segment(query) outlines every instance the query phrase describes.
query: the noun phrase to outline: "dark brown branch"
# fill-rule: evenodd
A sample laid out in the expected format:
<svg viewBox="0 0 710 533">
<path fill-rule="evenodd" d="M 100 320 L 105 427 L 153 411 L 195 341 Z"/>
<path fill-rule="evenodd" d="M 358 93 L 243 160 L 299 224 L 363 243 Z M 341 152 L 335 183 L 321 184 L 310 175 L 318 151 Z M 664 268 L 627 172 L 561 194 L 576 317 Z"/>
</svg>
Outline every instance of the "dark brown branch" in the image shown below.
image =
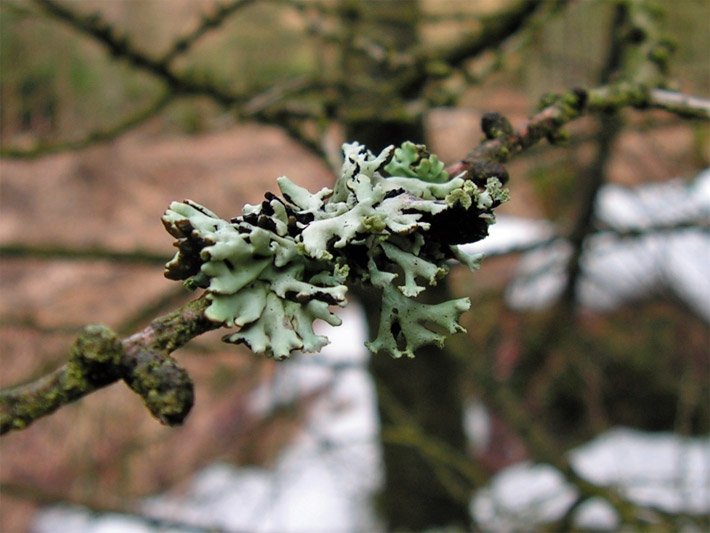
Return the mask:
<svg viewBox="0 0 710 533">
<path fill-rule="evenodd" d="M 166 91 L 148 106 L 111 127 L 93 131 L 81 139 L 48 144 L 40 143 L 29 149 L 24 149 L 9 147 L 0 147 L 0 157 L 4 157 L 20 159 L 29 159 L 60 152 L 83 149 L 96 144 L 112 140 L 138 127 L 159 114 L 173 100 L 174 95 Z"/>
<path fill-rule="evenodd" d="M 254 3 L 256 0 L 235 0 L 231 2 L 223 5 L 217 4 L 216 10 L 213 14 L 203 16 L 201 22 L 190 32 L 176 39 L 172 44 L 170 50 L 158 61 L 163 64 L 169 65 L 178 57 L 186 53 L 205 35 L 210 31 L 218 28 L 225 23 L 228 18 L 242 8 Z"/>
<path fill-rule="evenodd" d="M 216 14 L 203 20 L 203 24 L 174 44 L 171 50 L 163 58 L 157 59 L 144 50 L 139 49 L 127 36 L 120 34 L 98 14 L 84 15 L 77 13 L 55 0 L 32 0 L 44 11 L 100 44 L 115 58 L 124 59 L 137 69 L 147 73 L 165 83 L 168 99 L 183 95 L 194 96 L 205 96 L 225 107 L 244 107 L 237 110 L 238 116 L 269 124 L 276 124 L 282 127 L 288 135 L 319 157 L 323 155 L 320 145 L 305 133 L 301 123 L 305 120 L 322 119 L 322 112 L 304 111 L 291 103 L 282 103 L 287 97 L 293 99 L 308 92 L 321 94 L 324 89 L 323 82 L 299 78 L 265 89 L 257 88 L 250 92 L 239 93 L 228 90 L 207 76 L 201 77 L 178 72 L 171 65 L 177 51 L 190 46 L 205 32 L 251 0 L 238 1 L 220 8 Z M 26 152 L 11 149 L 6 155 L 14 157 L 35 157 L 50 152 L 80 148 L 99 140 L 114 138 L 136 124 L 132 120 L 130 126 L 112 128 L 109 134 L 97 133 L 82 141 L 65 143 L 50 147 L 39 147 Z"/>
<path fill-rule="evenodd" d="M 229 106 L 242 101 L 243 97 L 220 88 L 214 83 L 210 81 L 204 81 L 185 75 L 180 74 L 173 70 L 168 63 L 160 59 L 153 58 L 146 52 L 137 48 L 127 36 L 118 34 L 112 26 L 98 15 L 82 15 L 77 13 L 54 0 L 33 0 L 33 2 L 49 14 L 62 21 L 81 33 L 89 36 L 102 45 L 113 57 L 126 59 L 131 65 L 160 79 L 168 86 L 173 94 L 206 95 L 222 105 Z"/>
<path fill-rule="evenodd" d="M 437 51 L 424 53 L 416 59 L 414 67 L 404 76 L 397 81 L 395 90 L 400 94 L 408 95 L 419 92 L 431 77 L 431 70 L 433 65 L 444 65 L 448 68 L 457 68 L 465 61 L 480 54 L 485 51 L 494 49 L 511 36 L 519 31 L 532 16 L 546 4 L 542 1 L 534 1 L 522 0 L 511 8 L 482 19 L 482 30 L 463 39 L 454 45 Z"/>
<path fill-rule="evenodd" d="M 615 110 L 601 115 L 599 119 L 599 130 L 596 140 L 598 148 L 596 157 L 585 176 L 583 172 L 581 185 L 583 189 L 577 217 L 569 237 L 572 250 L 566 269 L 566 279 L 560 302 L 570 310 L 576 303 L 576 291 L 581 273 L 581 263 L 585 241 L 594 228 L 594 216 L 596 208 L 596 200 L 606 178 L 607 165 L 611 157 L 614 143 L 622 128 L 621 119 Z M 613 76 L 617 75 L 622 67 L 622 62 L 628 43 L 624 41 L 624 30 L 630 21 L 627 7 L 623 4 L 618 4 L 615 9 L 614 19 L 611 24 L 609 57 L 601 74 L 601 83 L 609 83 Z"/>
<path fill-rule="evenodd" d="M 181 423 L 190 410 L 193 400 L 192 383 L 187 373 L 168 355 L 194 337 L 220 326 L 206 319 L 203 314 L 208 304 L 204 296 L 166 315 L 156 319 L 141 331 L 122 340 L 106 327 L 98 325 L 88 326 L 73 344 L 68 362 L 57 370 L 32 382 L 14 387 L 0 390 L 0 434 L 23 428 L 58 409 L 122 378 L 136 392 L 141 395 L 153 415 L 163 423 L 172 425 Z"/>
<path fill-rule="evenodd" d="M 564 138 L 563 126 L 587 112 L 602 112 L 611 113 L 626 107 L 641 109 L 652 107 L 661 108 L 682 116 L 692 116 L 706 119 L 710 117 L 704 110 L 704 100 L 666 91 L 658 92 L 657 88 L 664 83 L 671 46 L 660 33 L 657 22 L 658 13 L 644 2 L 620 2 L 618 9 L 623 15 L 616 35 L 615 56 L 611 58 L 616 67 L 611 70 L 607 84 L 592 90 L 573 89 L 561 95 L 550 95 L 542 99 L 539 112 L 531 118 L 525 126 L 515 133 L 509 134 L 512 129 L 508 124 L 497 133 L 487 133 L 487 140 L 470 152 L 463 160 L 447 169 L 455 174 L 466 170 L 472 179 L 481 178 L 482 173 L 493 171 L 495 166 L 544 139 L 554 142 Z"/>
<path fill-rule="evenodd" d="M 127 252 L 112 250 L 101 247 L 77 248 L 47 244 L 43 245 L 34 245 L 22 243 L 10 243 L 0 245 L 0 258 L 7 259 L 31 259 L 85 261 L 110 261 L 116 263 L 162 265 L 169 259 L 164 255 L 158 254 L 143 250 L 125 251 Z"/>
</svg>

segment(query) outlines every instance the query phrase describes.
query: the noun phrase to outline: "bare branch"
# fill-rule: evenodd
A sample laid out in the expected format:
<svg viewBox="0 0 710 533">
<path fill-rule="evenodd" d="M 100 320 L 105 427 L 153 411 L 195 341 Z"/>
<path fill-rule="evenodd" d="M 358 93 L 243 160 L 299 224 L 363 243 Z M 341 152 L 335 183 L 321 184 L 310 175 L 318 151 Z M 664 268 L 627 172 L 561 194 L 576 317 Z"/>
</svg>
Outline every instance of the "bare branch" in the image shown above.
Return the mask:
<svg viewBox="0 0 710 533">
<path fill-rule="evenodd" d="M 413 68 L 398 80 L 396 90 L 399 94 L 410 94 L 418 91 L 430 80 L 432 68 L 457 68 L 465 61 L 480 54 L 484 51 L 494 49 L 511 36 L 519 31 L 538 10 L 545 6 L 546 2 L 532 2 L 523 0 L 506 10 L 481 19 L 481 31 L 468 36 L 452 46 L 431 52 L 422 53 L 417 57 Z"/>
<path fill-rule="evenodd" d="M 157 115 L 173 100 L 174 95 L 167 90 L 146 107 L 109 128 L 94 130 L 82 139 L 47 144 L 39 143 L 28 149 L 8 147 L 0 147 L 0 157 L 4 157 L 20 159 L 29 159 L 60 152 L 83 149 L 95 144 L 112 140 L 131 130 L 135 129 Z"/>
<path fill-rule="evenodd" d="M 94 326 L 76 340 L 69 363 L 51 374 L 32 383 L 0 391 L 0 433 L 24 427 L 36 419 L 51 413 L 55 410 L 121 378 L 143 397 L 154 415 L 165 423 L 179 423 L 187 413 L 191 404 L 191 381 L 169 354 L 192 338 L 220 326 L 204 318 L 203 312 L 207 305 L 203 296 L 168 315 L 157 319 L 141 332 L 121 341 L 123 352 L 115 350 L 115 339 L 107 328 Z M 618 86 L 606 86 L 588 91 L 576 89 L 554 98 L 553 103 L 531 118 L 525 126 L 514 134 L 508 121 L 496 114 L 487 114 L 484 118 L 483 130 L 488 138 L 448 171 L 454 174 L 466 171 L 471 179 L 481 180 L 494 175 L 504 178 L 508 175 L 501 163 L 529 148 L 544 137 L 555 138 L 561 126 L 581 116 L 584 111 L 592 109 L 587 103 L 587 94 L 595 94 L 595 108 L 614 109 L 640 105 L 634 85 L 622 84 Z M 143 257 L 94 250 L 72 255 L 77 259 L 112 258 L 134 261 Z M 29 254 L 31 250 L 7 246 L 2 251 L 3 255 L 21 256 Z M 59 250 L 44 250 L 50 255 L 62 254 Z M 150 261 L 164 261 L 156 257 L 149 257 Z"/>
<path fill-rule="evenodd" d="M 659 108 L 678 115 L 682 117 L 693 118 L 698 118 L 706 120 L 710 120 L 710 100 L 698 97 L 662 89 L 653 89 L 649 91 L 648 100 L 648 104 L 652 107 Z"/>
<path fill-rule="evenodd" d="M 222 105 L 228 106 L 243 101 L 242 96 L 222 89 L 209 80 L 206 81 L 178 73 L 171 68 L 169 64 L 160 59 L 152 58 L 146 51 L 138 49 L 127 36 L 118 34 L 114 28 L 99 15 L 82 15 L 71 10 L 55 0 L 33 0 L 33 2 L 45 11 L 80 32 L 91 37 L 109 51 L 112 56 L 125 59 L 135 67 L 160 79 L 168 86 L 173 94 L 205 95 L 210 97 Z"/>
<path fill-rule="evenodd" d="M 196 42 L 210 31 L 218 28 L 225 23 L 228 18 L 242 8 L 254 3 L 256 0 L 235 0 L 226 4 L 217 4 L 217 9 L 212 15 L 204 15 L 199 25 L 195 27 L 192 31 L 176 39 L 172 44 L 170 50 L 158 61 L 163 64 L 169 65 L 178 57 L 188 52 Z"/>
<path fill-rule="evenodd" d="M 107 261 L 122 263 L 162 265 L 166 262 L 166 256 L 149 252 L 144 250 L 139 250 L 123 252 L 100 247 L 80 248 L 74 248 L 49 244 L 45 245 L 34 245 L 22 243 L 10 243 L 0 245 L 0 257 L 8 259 L 21 259 L 28 258 L 52 260 Z"/>
</svg>

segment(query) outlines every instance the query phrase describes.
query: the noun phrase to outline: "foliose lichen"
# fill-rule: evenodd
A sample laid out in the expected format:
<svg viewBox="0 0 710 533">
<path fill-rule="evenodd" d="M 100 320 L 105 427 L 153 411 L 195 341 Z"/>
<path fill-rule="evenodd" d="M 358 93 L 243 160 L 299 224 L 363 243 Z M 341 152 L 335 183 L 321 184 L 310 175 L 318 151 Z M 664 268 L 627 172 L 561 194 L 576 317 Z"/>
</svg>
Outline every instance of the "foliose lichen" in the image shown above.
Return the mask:
<svg viewBox="0 0 710 533">
<path fill-rule="evenodd" d="M 346 305 L 347 284 L 360 283 L 382 289 L 381 321 L 376 338 L 366 344 L 371 351 L 411 357 L 420 345 L 444 343 L 445 336 L 438 332 L 464 331 L 457 321 L 470 303 L 464 298 L 427 306 L 414 299 L 448 273 L 451 259 L 476 269 L 479 259 L 462 253 L 456 244 L 478 240 L 486 235 L 488 226 L 494 222 L 493 210 L 509 197 L 499 178 L 490 176 L 482 187 L 460 175 L 449 179 L 442 162 L 423 147 L 409 142 L 396 149 L 390 146 L 377 156 L 358 143 L 344 144 L 344 161 L 341 173 L 332 190 L 325 188 L 314 194 L 283 177 L 276 180 L 282 196 L 267 193 L 261 205 L 245 205 L 242 215 L 226 221 L 193 201 L 173 202 L 162 218 L 167 231 L 176 238 L 177 254 L 166 266 L 166 277 L 183 281 L 188 288 L 204 288 L 211 303 L 204 313 L 207 319 L 238 330 L 223 337 L 227 343 L 244 343 L 253 350 L 282 360 L 295 350 L 318 352 L 329 340 L 313 331 L 313 323 L 317 318 L 335 326 L 342 323 L 331 307 Z"/>
</svg>

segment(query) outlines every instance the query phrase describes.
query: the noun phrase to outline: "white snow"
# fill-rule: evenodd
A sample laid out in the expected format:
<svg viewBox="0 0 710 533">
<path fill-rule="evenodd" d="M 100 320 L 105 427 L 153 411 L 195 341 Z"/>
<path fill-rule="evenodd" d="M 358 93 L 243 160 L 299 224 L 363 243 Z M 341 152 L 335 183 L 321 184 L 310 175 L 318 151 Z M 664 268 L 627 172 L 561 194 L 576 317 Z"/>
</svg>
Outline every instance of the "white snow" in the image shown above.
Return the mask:
<svg viewBox="0 0 710 533">
<path fill-rule="evenodd" d="M 655 294 L 670 292 L 682 300 L 700 316 L 710 323 L 710 238 L 707 225 L 710 220 L 710 169 L 705 171 L 690 184 L 680 180 L 640 186 L 632 189 L 609 184 L 603 187 L 598 197 L 597 216 L 600 223 L 617 231 L 639 230 L 666 225 L 704 223 L 705 228 L 687 228 L 649 232 L 644 235 L 624 238 L 608 232 L 594 235 L 587 239 L 581 262 L 582 274 L 578 287 L 578 299 L 587 307 L 602 311 L 610 310 L 622 304 Z M 470 247 L 465 250 L 496 253 L 507 248 L 544 243 L 523 255 L 517 279 L 508 287 L 506 297 L 510 306 L 517 309 L 545 308 L 557 299 L 566 283 L 565 269 L 571 253 L 571 245 L 562 238 L 549 243 L 551 228 L 541 222 L 518 219 L 515 224 L 501 217 L 501 232 L 496 231 L 497 224 L 492 227 L 491 234 L 478 248 Z M 519 229 L 528 226 L 524 232 Z M 511 234 L 517 234 L 517 241 Z"/>
<path fill-rule="evenodd" d="M 554 225 L 545 220 L 526 219 L 519 217 L 501 215 L 496 217 L 496 222 L 489 229 L 489 236 L 482 240 L 474 243 L 459 246 L 464 252 L 471 254 L 482 253 L 486 255 L 494 255 L 507 252 L 511 249 L 542 243 L 555 236 Z"/>
</svg>

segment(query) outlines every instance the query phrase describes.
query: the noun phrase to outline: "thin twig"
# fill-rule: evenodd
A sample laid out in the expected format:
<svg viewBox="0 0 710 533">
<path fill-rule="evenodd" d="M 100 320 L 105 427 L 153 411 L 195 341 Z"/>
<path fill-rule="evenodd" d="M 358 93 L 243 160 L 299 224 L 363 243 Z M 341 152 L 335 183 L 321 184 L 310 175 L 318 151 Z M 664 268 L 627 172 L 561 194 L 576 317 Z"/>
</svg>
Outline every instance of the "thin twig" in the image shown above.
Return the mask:
<svg viewBox="0 0 710 533">
<path fill-rule="evenodd" d="M 682 117 L 691 118 L 710 119 L 710 100 L 663 89 L 656 88 L 649 91 L 648 100 L 649 106 L 658 108 L 673 113 Z"/>
<path fill-rule="evenodd" d="M 194 77 L 177 73 L 171 66 L 160 59 L 152 58 L 148 53 L 140 49 L 125 35 L 119 35 L 114 28 L 99 15 L 82 15 L 73 11 L 55 0 L 33 0 L 33 2 L 49 14 L 62 21 L 78 31 L 90 37 L 107 49 L 112 56 L 126 59 L 131 65 L 160 79 L 168 86 L 173 94 L 206 95 L 222 105 L 230 106 L 243 101 L 242 96 L 219 87 L 210 80 L 199 80 Z"/>
<path fill-rule="evenodd" d="M 125 251 L 118 251 L 100 247 L 74 248 L 62 245 L 55 245 L 47 244 L 35 245 L 24 243 L 9 243 L 0 245 L 0 258 L 7 259 L 32 259 L 55 260 L 86 261 L 109 261 L 115 263 L 162 265 L 168 259 L 166 255 L 158 254 L 143 250 Z"/>
<path fill-rule="evenodd" d="M 66 151 L 78 150 L 104 142 L 112 140 L 138 127 L 159 114 L 174 99 L 174 95 L 168 91 L 164 91 L 159 97 L 143 109 L 131 115 L 127 118 L 110 127 L 96 130 L 91 132 L 82 139 L 52 143 L 38 143 L 31 148 L 26 149 L 14 147 L 0 147 L 0 157 L 20 159 L 30 159 Z"/>
<path fill-rule="evenodd" d="M 160 58 L 159 63 L 169 65 L 178 57 L 186 53 L 204 36 L 210 31 L 218 28 L 226 22 L 229 17 L 248 5 L 253 4 L 256 0 L 234 0 L 226 4 L 218 4 L 215 12 L 210 15 L 204 15 L 200 23 L 191 31 L 176 39 L 172 44 L 170 49 L 165 55 Z"/>
</svg>

